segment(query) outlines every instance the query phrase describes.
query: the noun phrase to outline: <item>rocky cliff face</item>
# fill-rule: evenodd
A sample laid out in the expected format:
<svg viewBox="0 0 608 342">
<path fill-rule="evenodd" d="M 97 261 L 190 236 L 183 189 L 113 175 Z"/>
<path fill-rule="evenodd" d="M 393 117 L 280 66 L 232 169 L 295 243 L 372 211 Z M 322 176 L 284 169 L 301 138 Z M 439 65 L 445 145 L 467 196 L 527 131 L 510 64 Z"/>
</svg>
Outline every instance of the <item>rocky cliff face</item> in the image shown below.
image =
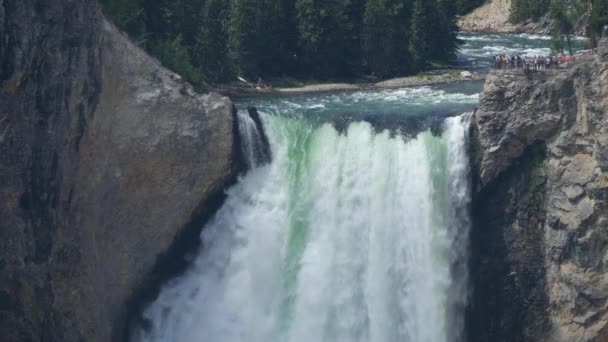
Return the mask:
<svg viewBox="0 0 608 342">
<path fill-rule="evenodd" d="M 2 341 L 101 341 L 118 340 L 123 336 L 129 307 L 149 293 L 143 284 L 153 284 L 158 271 L 163 271 L 163 255 L 172 254 L 171 244 L 199 240 L 192 232 L 221 199 L 224 187 L 233 180 L 237 171 L 233 111 L 231 101 L 217 95 L 196 95 L 173 74 L 132 44 L 109 23 L 104 22 L 95 0 L 0 0 L 0 334 Z"/>
<path fill-rule="evenodd" d="M 467 14 L 458 19 L 458 24 L 460 30 L 467 32 L 481 32 L 522 33 L 547 34 L 550 32 L 552 24 L 550 17 L 546 15 L 536 21 L 529 20 L 520 24 L 512 24 L 509 17 L 511 12 L 511 0 L 489 0 L 484 4 Z"/>
<path fill-rule="evenodd" d="M 604 54 L 580 63 L 564 71 L 548 73 L 493 73 L 488 77 L 480 103 L 473 120 L 473 151 L 477 190 L 473 213 L 474 222 L 472 271 L 475 290 L 469 315 L 469 336 L 471 341 L 608 341 L 608 57 Z"/>
</svg>

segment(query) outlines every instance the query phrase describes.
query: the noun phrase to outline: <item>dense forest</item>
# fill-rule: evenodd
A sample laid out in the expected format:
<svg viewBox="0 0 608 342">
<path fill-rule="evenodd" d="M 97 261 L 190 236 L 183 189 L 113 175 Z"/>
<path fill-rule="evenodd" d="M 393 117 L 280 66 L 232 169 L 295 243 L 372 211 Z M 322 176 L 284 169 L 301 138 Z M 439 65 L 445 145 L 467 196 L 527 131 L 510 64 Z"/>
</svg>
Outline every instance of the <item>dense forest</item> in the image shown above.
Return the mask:
<svg viewBox="0 0 608 342">
<path fill-rule="evenodd" d="M 106 14 L 141 46 L 157 57 L 168 67 L 181 74 L 188 81 L 200 88 L 203 84 L 230 81 L 240 76 L 253 80 L 263 77 L 284 76 L 327 78 L 373 75 L 381 78 L 415 73 L 426 68 L 432 62 L 445 63 L 453 57 L 457 44 L 455 19 L 457 15 L 477 6 L 482 0 L 200 0 L 102 0 Z"/>
</svg>

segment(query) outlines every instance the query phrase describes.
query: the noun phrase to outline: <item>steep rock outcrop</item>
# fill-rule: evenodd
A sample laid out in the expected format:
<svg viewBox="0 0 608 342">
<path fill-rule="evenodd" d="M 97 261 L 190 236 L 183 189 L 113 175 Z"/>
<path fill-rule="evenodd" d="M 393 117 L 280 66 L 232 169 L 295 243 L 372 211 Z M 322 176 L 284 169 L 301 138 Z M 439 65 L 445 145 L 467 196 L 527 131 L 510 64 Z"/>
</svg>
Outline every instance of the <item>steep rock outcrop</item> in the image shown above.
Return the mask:
<svg viewBox="0 0 608 342">
<path fill-rule="evenodd" d="M 469 32 L 489 32 L 512 33 L 522 33 L 547 34 L 550 30 L 553 23 L 547 14 L 536 21 L 529 20 L 520 24 L 513 24 L 510 20 L 511 6 L 512 0 L 490 0 L 485 3 L 471 12 L 459 18 L 457 25 L 462 31 Z"/>
<path fill-rule="evenodd" d="M 515 32 L 517 27 L 509 22 L 509 17 L 511 5 L 511 0 L 491 0 L 469 13 L 459 18 L 458 23 L 460 30 L 468 32 Z"/>
<path fill-rule="evenodd" d="M 475 290 L 469 314 L 469 336 L 471 341 L 608 341 L 608 58 L 600 53 L 592 59 L 580 62 L 566 70 L 548 73 L 500 72 L 490 74 L 473 121 L 473 162 L 476 176 L 476 198 L 473 211 L 472 271 Z"/>
<path fill-rule="evenodd" d="M 197 95 L 175 75 L 148 56 L 102 18 L 97 2 L 93 0 L 0 0 L 0 334 L 2 341 L 109 341 L 123 337 L 129 302 L 141 293 L 162 255 L 171 252 L 171 245 L 209 213 L 237 172 L 234 115 L 231 101 L 218 95 Z"/>
</svg>

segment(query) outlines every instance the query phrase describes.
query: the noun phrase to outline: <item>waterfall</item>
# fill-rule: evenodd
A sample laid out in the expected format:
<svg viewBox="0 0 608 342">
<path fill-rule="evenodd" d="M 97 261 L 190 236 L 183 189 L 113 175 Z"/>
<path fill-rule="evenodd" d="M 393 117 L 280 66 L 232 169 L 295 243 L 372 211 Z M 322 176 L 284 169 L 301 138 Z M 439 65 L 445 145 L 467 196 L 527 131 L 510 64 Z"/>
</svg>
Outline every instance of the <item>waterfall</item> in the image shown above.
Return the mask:
<svg viewBox="0 0 608 342">
<path fill-rule="evenodd" d="M 270 152 L 264 134 L 264 129 L 261 121 L 257 124 L 252 116 L 258 116 L 257 110 L 251 107 L 248 111 L 240 110 L 237 111 L 237 117 L 239 134 L 241 142 L 240 144 L 241 152 L 245 163 L 248 169 L 253 169 L 265 163 L 270 162 Z"/>
<path fill-rule="evenodd" d="M 341 134 L 330 124 L 313 124 L 303 119 L 266 115 L 263 119 L 273 154 L 272 162 L 253 169 L 229 190 L 227 201 L 201 233 L 202 246 L 186 274 L 165 285 L 157 300 L 145 310 L 144 316 L 150 323 L 148 327 L 135 332 L 135 341 L 226 342 L 449 342 L 463 340 L 463 313 L 467 298 L 467 245 L 469 229 L 468 205 L 470 200 L 468 159 L 466 155 L 469 114 L 446 119 L 441 137 L 425 131 L 408 140 L 387 131 L 377 133 L 369 123 L 353 122 Z M 244 152 L 255 167 L 255 127 L 248 115 L 239 113 Z"/>
</svg>

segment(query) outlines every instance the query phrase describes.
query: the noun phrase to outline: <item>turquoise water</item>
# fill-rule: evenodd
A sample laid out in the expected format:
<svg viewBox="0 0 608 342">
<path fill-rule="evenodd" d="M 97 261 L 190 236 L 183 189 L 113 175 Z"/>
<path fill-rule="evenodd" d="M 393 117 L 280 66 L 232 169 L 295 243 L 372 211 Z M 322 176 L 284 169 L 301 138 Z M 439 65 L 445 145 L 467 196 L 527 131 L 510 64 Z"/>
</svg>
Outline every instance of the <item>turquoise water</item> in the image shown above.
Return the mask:
<svg viewBox="0 0 608 342">
<path fill-rule="evenodd" d="M 465 265 L 469 224 L 466 209 L 469 202 L 468 169 L 466 142 L 469 114 L 445 119 L 441 136 L 423 130 L 408 140 L 385 131 L 378 132 L 368 122 L 353 122 L 341 133 L 331 123 L 320 123 L 297 117 L 262 114 L 272 149 L 273 163 L 253 169 L 228 191 L 228 200 L 201 234 L 203 246 L 189 272 L 166 286 L 157 300 L 144 314 L 153 324 L 149 330 L 139 332 L 137 338 L 142 341 L 304 342 L 315 341 L 339 342 L 457 341 L 462 338 L 467 272 Z"/>
<path fill-rule="evenodd" d="M 460 33 L 459 38 L 465 43 L 461 46 L 458 58 L 460 62 L 473 68 L 488 69 L 492 64 L 492 57 L 496 55 L 546 56 L 551 55 L 551 37 L 546 36 L 523 34 L 490 34 L 468 33 Z M 573 49 L 575 53 L 585 49 L 588 42 L 587 38 L 579 37 L 574 37 L 572 41 Z"/>
<path fill-rule="evenodd" d="M 312 342 L 461 342 L 464 337 L 464 313 L 469 292 L 467 271 L 470 189 L 469 160 L 467 150 L 470 113 L 478 103 L 482 82 L 462 82 L 439 86 L 388 90 L 241 98 L 236 100 L 237 107 L 256 106 L 261 114 L 272 151 L 272 163 L 262 165 L 255 158 L 259 136 L 252 121 L 240 113 L 239 125 L 243 143 L 242 149 L 252 169 L 227 191 L 227 201 L 201 233 L 202 246 L 188 272 L 165 285 L 159 297 L 143 314 L 151 326 L 135 331 L 134 340 L 149 342 Z M 542 37 L 502 35 L 466 35 L 461 57 L 481 65 L 500 48 L 504 51 L 546 52 L 548 40 Z"/>
<path fill-rule="evenodd" d="M 236 106 L 243 106 L 251 105 L 272 114 L 300 116 L 323 121 L 341 114 L 358 115 L 393 114 L 403 116 L 414 116 L 431 112 L 437 113 L 450 112 L 455 113 L 472 109 L 477 103 L 481 82 L 461 82 L 446 85 L 431 87 L 423 87 L 367 91 L 288 95 L 277 97 L 270 96 L 243 98 L 236 99 Z"/>
<path fill-rule="evenodd" d="M 255 106 L 260 111 L 269 115 L 302 119 L 311 124 L 318 125 L 325 123 L 330 123 L 339 131 L 344 131 L 351 122 L 364 121 L 371 124 L 376 131 L 389 130 L 410 137 L 428 128 L 439 128 L 446 117 L 472 111 L 478 103 L 480 90 L 484 82 L 478 81 L 472 82 L 462 82 L 432 87 L 424 87 L 370 91 L 344 92 L 313 94 L 300 94 L 277 97 L 267 96 L 243 98 L 236 99 L 236 105 L 240 107 Z"/>
<path fill-rule="evenodd" d="M 462 340 L 467 292 L 467 275 L 469 179 L 468 160 L 466 156 L 469 114 L 461 114 L 477 105 L 478 97 L 474 90 L 476 84 L 380 91 L 238 99 L 237 106 L 256 105 L 261 114 L 271 146 L 273 159 L 271 163 L 253 169 L 228 191 L 228 200 L 202 232 L 202 248 L 189 272 L 165 286 L 158 300 L 143 314 L 153 323 L 150 329 L 138 331 L 135 339 L 141 341 L 318 342 L 456 342 Z M 251 120 L 239 113 L 244 155 L 254 158 L 255 136 Z M 248 165 L 259 165 L 250 159 Z"/>
</svg>

